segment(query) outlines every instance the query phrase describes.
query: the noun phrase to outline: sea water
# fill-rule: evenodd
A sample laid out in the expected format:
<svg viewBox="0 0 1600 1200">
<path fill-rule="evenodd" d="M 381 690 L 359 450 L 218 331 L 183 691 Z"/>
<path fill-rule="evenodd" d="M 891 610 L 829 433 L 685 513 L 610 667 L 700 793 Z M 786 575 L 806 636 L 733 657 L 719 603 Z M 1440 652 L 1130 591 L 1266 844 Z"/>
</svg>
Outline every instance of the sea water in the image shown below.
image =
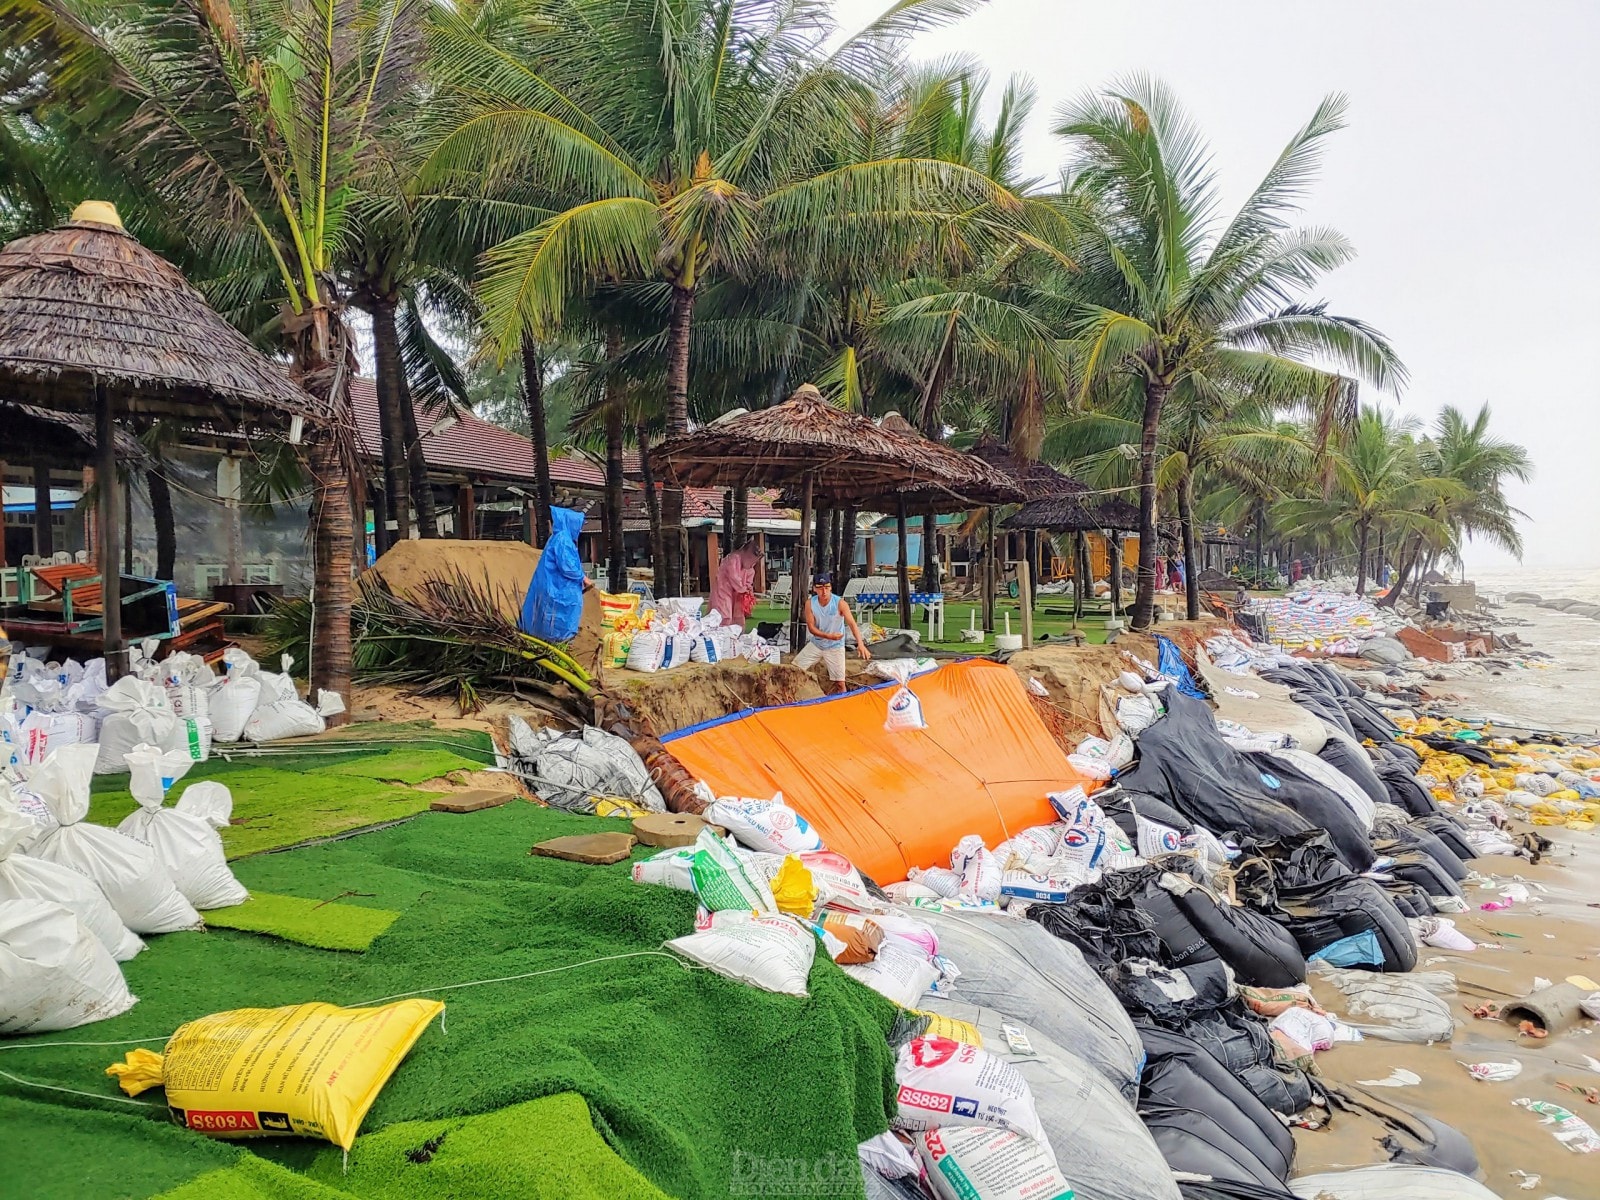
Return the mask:
<svg viewBox="0 0 1600 1200">
<path fill-rule="evenodd" d="M 1600 732 L 1600 621 L 1519 603 L 1501 605 L 1499 616 L 1529 623 L 1505 629 L 1535 649 L 1551 655 L 1553 661 L 1542 664 L 1536 658 L 1488 679 L 1452 681 L 1448 686 L 1468 697 L 1484 717 L 1556 731 L 1589 734 Z M 1534 593 L 1545 599 L 1568 599 L 1600 604 L 1600 568 L 1536 570 L 1507 569 L 1475 572 L 1470 576 L 1482 598 L 1499 603 L 1507 593 Z"/>
</svg>

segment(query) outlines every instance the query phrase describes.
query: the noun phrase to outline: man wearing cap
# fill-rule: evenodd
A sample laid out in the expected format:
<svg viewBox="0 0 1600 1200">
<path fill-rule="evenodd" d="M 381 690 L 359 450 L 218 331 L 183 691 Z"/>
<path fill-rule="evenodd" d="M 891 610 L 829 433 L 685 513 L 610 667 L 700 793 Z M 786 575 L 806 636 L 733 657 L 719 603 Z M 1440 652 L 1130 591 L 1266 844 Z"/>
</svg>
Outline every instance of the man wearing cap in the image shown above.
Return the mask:
<svg viewBox="0 0 1600 1200">
<path fill-rule="evenodd" d="M 806 644 L 793 661 L 794 666 L 806 671 L 820 659 L 825 666 L 835 694 L 844 692 L 846 675 L 844 633 L 847 626 L 855 640 L 858 654 L 863 662 L 870 661 L 871 655 L 847 603 L 841 598 L 833 594 L 831 573 L 821 571 L 812 578 L 812 593 L 804 608 L 808 636 Z"/>
</svg>

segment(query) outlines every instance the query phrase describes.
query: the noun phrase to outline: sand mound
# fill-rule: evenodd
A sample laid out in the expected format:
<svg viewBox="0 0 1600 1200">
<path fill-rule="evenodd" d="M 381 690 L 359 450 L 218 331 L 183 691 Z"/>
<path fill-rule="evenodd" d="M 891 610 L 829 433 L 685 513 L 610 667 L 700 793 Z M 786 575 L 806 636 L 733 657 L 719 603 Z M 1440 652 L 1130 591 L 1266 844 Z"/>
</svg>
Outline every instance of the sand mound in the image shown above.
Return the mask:
<svg viewBox="0 0 1600 1200">
<path fill-rule="evenodd" d="M 494 597 L 501 611 L 513 620 L 518 620 L 540 552 L 524 542 L 494 540 L 422 539 L 398 542 L 362 576 L 379 578 L 398 597 L 421 599 L 428 579 L 468 580 Z M 593 672 L 598 664 L 600 641 L 600 608 L 597 588 L 585 594 L 581 625 L 568 648 L 575 659 Z"/>
<path fill-rule="evenodd" d="M 630 709 L 637 731 L 660 737 L 695 724 L 748 709 L 785 704 L 821 696 L 823 690 L 809 674 L 787 665 L 752 664 L 741 659 L 714 664 L 691 663 L 665 672 L 641 673 L 609 668 L 603 673 L 607 690 Z"/>
</svg>

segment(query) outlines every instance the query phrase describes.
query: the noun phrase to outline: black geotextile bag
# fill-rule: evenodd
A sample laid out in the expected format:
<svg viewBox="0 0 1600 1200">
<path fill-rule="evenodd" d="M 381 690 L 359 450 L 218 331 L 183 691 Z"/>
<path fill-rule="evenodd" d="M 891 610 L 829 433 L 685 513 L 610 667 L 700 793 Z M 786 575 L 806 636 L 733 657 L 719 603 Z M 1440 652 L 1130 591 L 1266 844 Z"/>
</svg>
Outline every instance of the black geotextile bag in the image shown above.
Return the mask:
<svg viewBox="0 0 1600 1200">
<path fill-rule="evenodd" d="M 1432 915 L 1434 911 L 1428 892 L 1420 885 L 1408 879 L 1397 877 L 1382 882 L 1382 888 L 1403 918 L 1419 918 Z"/>
<path fill-rule="evenodd" d="M 1171 867 L 1170 871 L 1146 868 L 1145 884 L 1132 898 L 1134 904 L 1151 918 L 1165 950 L 1161 960 L 1168 966 L 1182 967 L 1219 958 L 1232 968 L 1238 981 L 1248 986 L 1288 987 L 1306 980 L 1306 963 L 1291 935 L 1266 915 L 1244 905 L 1221 904 L 1201 883 L 1204 873 L 1192 857 L 1172 856 L 1156 860 L 1152 867 Z"/>
<path fill-rule="evenodd" d="M 1140 1030 L 1147 1058 L 1140 1085 L 1140 1104 L 1157 1103 L 1206 1112 L 1225 1130 L 1248 1149 L 1279 1178 L 1286 1178 L 1294 1162 L 1295 1146 L 1292 1135 L 1272 1111 L 1198 1043 L 1182 1034 L 1148 1025 Z"/>
<path fill-rule="evenodd" d="M 1182 1200 L 1301 1200 L 1284 1186 L 1268 1187 L 1239 1180 L 1224 1181 L 1213 1179 L 1202 1181 L 1194 1181 L 1183 1179 L 1178 1184 Z"/>
<path fill-rule="evenodd" d="M 1387 792 L 1386 801 L 1404 810 L 1414 817 L 1423 817 L 1441 811 L 1437 801 L 1425 785 L 1416 777 L 1414 768 L 1410 769 L 1392 760 L 1378 764 L 1377 773 Z"/>
<path fill-rule="evenodd" d="M 1228 744 L 1218 732 L 1206 702 L 1187 697 L 1170 687 L 1164 693 L 1169 711 L 1139 735 L 1137 762 L 1118 777 L 1127 791 L 1148 793 L 1219 836 L 1235 833 L 1264 838 L 1282 837 L 1311 830 L 1312 823 L 1275 798 L 1256 767 L 1245 754 Z"/>
<path fill-rule="evenodd" d="M 1471 763 L 1492 768 L 1498 766 L 1489 750 L 1469 742 L 1459 741 L 1445 734 L 1427 734 L 1417 738 L 1431 749 L 1460 756 Z"/>
<path fill-rule="evenodd" d="M 1168 803 L 1150 794 L 1130 790 L 1114 782 L 1107 788 L 1095 794 L 1094 799 L 1106 816 L 1115 822 L 1132 844 L 1138 845 L 1138 829 L 1136 817 L 1141 816 L 1148 820 L 1176 829 L 1182 835 L 1193 831 L 1193 823 Z"/>
<path fill-rule="evenodd" d="M 1223 1184 L 1235 1183 L 1248 1184 L 1265 1190 L 1281 1186 L 1282 1181 L 1248 1147 L 1229 1134 L 1215 1118 L 1205 1112 L 1154 1101 L 1140 1107 L 1139 1115 L 1150 1131 L 1168 1165 L 1175 1172 L 1212 1179 Z"/>
<path fill-rule="evenodd" d="M 1386 760 L 1403 767 L 1412 775 L 1421 768 L 1422 756 L 1410 746 L 1397 742 L 1375 747 L 1376 760 L 1381 764 Z"/>
<path fill-rule="evenodd" d="M 1387 972 L 1408 972 L 1416 966 L 1417 946 L 1407 921 L 1385 889 L 1374 880 L 1353 876 L 1298 889 L 1278 889 L 1278 902 L 1285 917 L 1281 918 L 1308 960 L 1335 942 L 1369 931 L 1376 934 L 1383 961 L 1369 965 Z"/>
<path fill-rule="evenodd" d="M 1430 858 L 1451 881 L 1461 881 L 1467 877 L 1468 870 L 1462 860 L 1437 834 L 1415 822 L 1401 822 L 1379 818 L 1375 821 L 1372 835 L 1374 848 L 1381 854 L 1392 856 L 1410 852 L 1421 853 Z M 1448 894 L 1457 894 L 1453 888 Z"/>
<path fill-rule="evenodd" d="M 1178 970 L 1167 968 L 1151 960 L 1128 960 L 1107 972 L 1107 980 L 1139 1028 L 1150 1025 L 1177 1032 L 1201 1046 L 1267 1107 L 1291 1116 L 1311 1105 L 1317 1093 L 1308 1076 L 1297 1067 L 1279 1061 L 1265 1021 L 1252 1012 L 1232 991 L 1225 966 L 1217 960 Z"/>
<path fill-rule="evenodd" d="M 1357 874 L 1369 870 L 1375 858 L 1365 826 L 1347 802 L 1333 790 L 1304 772 L 1286 758 L 1278 758 L 1266 753 L 1255 752 L 1244 755 L 1257 770 L 1259 777 L 1275 798 L 1318 828 L 1327 831 L 1340 860 Z"/>
<path fill-rule="evenodd" d="M 1465 836 L 1465 831 L 1452 814 L 1441 810 L 1415 819 L 1415 825 L 1434 834 L 1463 864 L 1477 856 L 1475 849 Z"/>
<path fill-rule="evenodd" d="M 1235 866 L 1235 889 L 1240 896 L 1286 927 L 1308 960 L 1332 943 L 1371 929 L 1377 935 L 1383 961 L 1372 966 L 1389 971 L 1410 971 L 1416 963 L 1417 947 L 1404 915 L 1379 882 L 1354 875 L 1338 860 L 1327 834 L 1319 830 L 1286 839 L 1248 842 Z M 1408 902 L 1408 911 L 1417 906 Z"/>
<path fill-rule="evenodd" d="M 1394 741 L 1404 733 L 1377 707 L 1364 699 L 1357 697 L 1345 696 L 1340 698 L 1340 703 L 1346 714 L 1358 740 L 1370 740 L 1381 745 Z"/>
<path fill-rule="evenodd" d="M 1365 750 L 1340 738 L 1330 737 L 1318 753 L 1318 757 L 1350 778 L 1376 803 L 1388 803 L 1390 799 L 1388 790 L 1380 777 L 1372 759 Z"/>
</svg>

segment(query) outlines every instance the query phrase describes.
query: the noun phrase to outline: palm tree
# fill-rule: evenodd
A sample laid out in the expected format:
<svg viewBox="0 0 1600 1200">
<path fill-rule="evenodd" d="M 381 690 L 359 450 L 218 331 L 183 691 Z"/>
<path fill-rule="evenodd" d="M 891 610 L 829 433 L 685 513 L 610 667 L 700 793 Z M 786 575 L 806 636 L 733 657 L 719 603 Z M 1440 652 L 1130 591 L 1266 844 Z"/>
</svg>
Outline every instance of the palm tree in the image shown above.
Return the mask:
<svg viewBox="0 0 1600 1200">
<path fill-rule="evenodd" d="M 13 38 L 47 37 L 54 50 L 48 69 L 61 95 L 78 100 L 91 117 L 74 134 L 115 151 L 120 168 L 182 218 L 196 250 L 266 276 L 281 307 L 277 327 L 295 379 L 322 402 L 330 419 L 310 438 L 305 460 L 316 485 L 313 506 L 315 581 L 313 686 L 348 693 L 350 685 L 354 443 L 347 384 L 356 364 L 335 274 L 369 184 L 382 175 L 385 137 L 412 107 L 424 7 L 412 0 L 275 0 L 236 9 L 223 0 L 193 6 L 158 0 L 135 6 L 107 6 L 88 0 L 0 0 L 0 20 Z"/>
<path fill-rule="evenodd" d="M 691 336 L 696 303 L 709 280 L 759 261 L 801 277 L 827 261 L 896 259 L 952 214 L 977 205 L 1009 203 L 1011 197 L 977 172 L 935 159 L 901 158 L 839 164 L 825 154 L 864 61 L 890 56 L 907 35 L 973 7 L 971 0 L 898 0 L 882 18 L 829 54 L 822 45 L 834 29 L 826 0 L 608 0 L 511 0 L 497 5 L 467 6 L 444 18 L 434 44 L 446 90 L 437 106 L 438 133 L 429 168 L 440 179 L 470 178 L 488 196 L 532 173 L 555 199 L 553 215 L 489 251 L 480 288 L 489 327 L 508 354 L 528 335 L 550 336 L 570 301 L 603 283 L 655 279 L 668 286 L 665 357 L 666 432 L 688 430 Z M 682 580 L 681 532 L 667 548 L 665 587 L 678 591 Z M 663 523 L 676 532 L 681 525 L 681 491 L 666 492 Z"/>
<path fill-rule="evenodd" d="M 1354 532 L 1357 595 L 1365 595 L 1373 533 L 1381 529 L 1407 538 L 1413 536 L 1446 545 L 1452 535 L 1439 507 L 1462 499 L 1465 490 L 1458 482 L 1428 473 L 1416 435 L 1421 426 L 1414 416 L 1395 420 L 1380 409 L 1365 405 L 1348 436 L 1332 446 L 1328 458 L 1332 471 L 1332 486 L 1325 495 L 1284 500 L 1277 507 L 1277 520 L 1289 532 L 1345 530 Z"/>
<path fill-rule="evenodd" d="M 1173 391 L 1183 385 L 1214 394 L 1250 394 L 1266 405 L 1295 404 L 1314 396 L 1333 397 L 1326 411 L 1354 406 L 1354 385 L 1347 379 L 1307 362 L 1313 359 L 1384 389 L 1398 389 L 1405 371 L 1384 337 L 1356 319 L 1331 315 L 1322 305 L 1296 302 L 1321 274 L 1351 258 L 1350 244 L 1330 229 L 1290 230 L 1286 218 L 1315 172 L 1323 139 L 1342 125 L 1344 101 L 1330 96 L 1294 137 L 1231 221 L 1218 225 L 1212 176 L 1203 142 L 1164 87 L 1137 77 L 1111 91 L 1086 97 L 1064 109 L 1057 130 L 1075 150 L 1061 200 L 1082 227 L 1081 272 L 1066 281 L 1080 400 L 1088 401 L 1120 380 L 1131 381 L 1141 400 L 1139 455 L 1140 551 L 1134 627 L 1148 626 L 1153 614 L 1158 444 L 1162 414 Z"/>
<path fill-rule="evenodd" d="M 1525 448 L 1489 435 L 1490 407 L 1485 403 L 1471 419 L 1454 406 L 1445 406 L 1436 418 L 1432 435 L 1419 444 L 1420 466 L 1424 474 L 1455 483 L 1454 494 L 1435 498 L 1428 513 L 1448 530 L 1448 539 L 1433 545 L 1419 535 L 1402 541 L 1396 583 L 1379 604 L 1392 607 L 1397 601 L 1413 569 L 1419 580 L 1443 552 L 1458 558 L 1465 540 L 1477 537 L 1521 558 L 1522 542 L 1515 520 L 1523 514 L 1508 504 L 1503 489 L 1505 480 L 1529 481 L 1533 470 Z"/>
</svg>

